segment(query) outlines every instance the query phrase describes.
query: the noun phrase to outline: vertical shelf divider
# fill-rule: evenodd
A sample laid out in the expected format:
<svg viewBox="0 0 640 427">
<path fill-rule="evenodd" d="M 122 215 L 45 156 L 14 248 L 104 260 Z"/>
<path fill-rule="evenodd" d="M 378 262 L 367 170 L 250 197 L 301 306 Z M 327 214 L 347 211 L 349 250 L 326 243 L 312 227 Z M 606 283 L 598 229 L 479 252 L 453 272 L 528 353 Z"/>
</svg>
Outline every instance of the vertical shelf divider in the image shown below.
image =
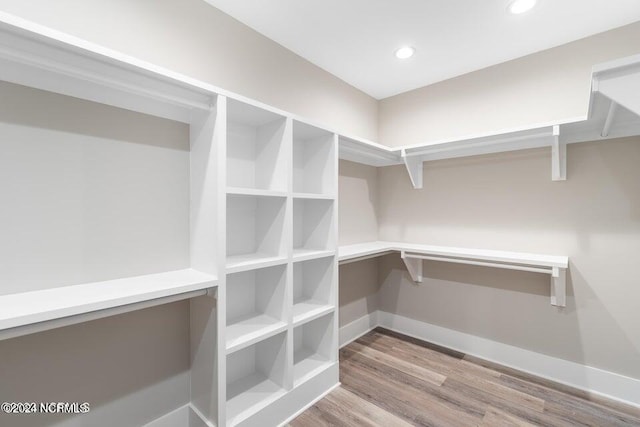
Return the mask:
<svg viewBox="0 0 640 427">
<path fill-rule="evenodd" d="M 191 267 L 197 270 L 219 276 L 219 284 L 215 294 L 190 299 L 190 313 L 191 371 L 190 392 L 192 404 L 206 419 L 218 425 L 224 417 L 225 406 L 221 403 L 225 392 L 220 388 L 221 380 L 224 381 L 224 371 L 219 364 L 225 362 L 220 357 L 219 339 L 224 339 L 224 331 L 221 327 L 220 318 L 224 318 L 225 284 L 224 268 L 225 250 L 225 195 L 224 191 L 225 175 L 226 97 L 217 95 L 210 111 L 193 111 L 190 126 L 191 201 L 190 238 Z"/>
<path fill-rule="evenodd" d="M 288 321 L 286 350 L 285 389 L 289 391 L 293 389 L 294 379 L 294 353 L 293 330 L 293 265 L 292 261 L 293 257 L 293 154 L 293 121 L 289 116 L 286 121 L 285 133 L 283 143 L 286 151 L 287 165 L 287 203 L 285 225 L 285 240 L 287 247 L 287 255 L 288 259 L 287 266 L 286 297 L 285 305 L 287 313 L 287 321 Z"/>
</svg>

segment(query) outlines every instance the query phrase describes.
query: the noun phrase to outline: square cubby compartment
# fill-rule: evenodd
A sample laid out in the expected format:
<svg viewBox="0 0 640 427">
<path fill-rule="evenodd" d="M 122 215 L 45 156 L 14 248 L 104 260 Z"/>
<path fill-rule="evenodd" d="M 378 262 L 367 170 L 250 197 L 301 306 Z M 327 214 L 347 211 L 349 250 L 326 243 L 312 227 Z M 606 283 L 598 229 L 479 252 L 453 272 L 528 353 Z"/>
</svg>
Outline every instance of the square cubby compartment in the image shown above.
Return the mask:
<svg viewBox="0 0 640 427">
<path fill-rule="evenodd" d="M 297 193 L 305 193 L 331 195 L 335 194 L 336 166 L 336 151 L 334 134 L 324 130 L 302 123 L 294 121 L 293 128 L 293 191 Z"/>
<path fill-rule="evenodd" d="M 301 256 L 315 252 L 335 249 L 334 210 L 334 202 L 330 200 L 298 199 L 294 199 L 293 206 L 293 238 L 294 256 Z"/>
<path fill-rule="evenodd" d="M 227 291 L 226 318 L 227 323 L 226 334 L 226 344 L 227 352 L 236 351 L 281 331 L 286 328 L 285 309 L 286 299 L 287 264 L 241 272 L 228 275 L 226 287 Z"/>
<path fill-rule="evenodd" d="M 286 256 L 283 234 L 286 208 L 286 197 L 232 195 L 227 195 L 227 268 L 232 269 L 275 258 Z"/>
<path fill-rule="evenodd" d="M 295 326 L 308 320 L 331 311 L 335 308 L 336 277 L 334 256 L 305 261 L 297 262 L 293 264 L 293 320 Z"/>
<path fill-rule="evenodd" d="M 236 425 L 267 406 L 285 393 L 286 355 L 287 332 L 284 332 L 268 339 L 257 343 L 227 356 L 227 425 Z"/>
<path fill-rule="evenodd" d="M 332 313 L 295 328 L 294 329 L 294 387 L 311 378 L 329 366 L 337 360 L 337 356 L 334 349 L 338 349 L 334 341 L 336 339 L 334 327 L 335 315 L 336 314 Z"/>
<path fill-rule="evenodd" d="M 245 188 L 269 190 L 287 191 L 289 164 L 289 152 L 284 143 L 286 120 L 283 116 L 234 100 L 228 100 L 227 127 L 227 186 L 233 188 Z"/>
</svg>

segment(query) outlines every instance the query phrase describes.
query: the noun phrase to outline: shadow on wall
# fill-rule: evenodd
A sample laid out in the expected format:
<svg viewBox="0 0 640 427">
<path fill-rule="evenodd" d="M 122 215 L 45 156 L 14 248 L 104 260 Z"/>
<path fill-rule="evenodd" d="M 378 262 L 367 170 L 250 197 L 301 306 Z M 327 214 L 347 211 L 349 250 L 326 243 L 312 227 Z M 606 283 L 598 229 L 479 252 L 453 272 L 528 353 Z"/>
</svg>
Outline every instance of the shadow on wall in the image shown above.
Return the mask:
<svg viewBox="0 0 640 427">
<path fill-rule="evenodd" d="M 82 415 L 24 415 L 0 414 L 0 425 L 18 427 L 62 426 L 67 427 L 85 425 L 110 427 L 116 425 L 143 425 L 171 410 L 187 403 L 189 399 L 189 302 L 179 302 L 7 340 L 0 341 L 0 401 L 29 402 L 89 402 L 91 411 Z"/>
</svg>

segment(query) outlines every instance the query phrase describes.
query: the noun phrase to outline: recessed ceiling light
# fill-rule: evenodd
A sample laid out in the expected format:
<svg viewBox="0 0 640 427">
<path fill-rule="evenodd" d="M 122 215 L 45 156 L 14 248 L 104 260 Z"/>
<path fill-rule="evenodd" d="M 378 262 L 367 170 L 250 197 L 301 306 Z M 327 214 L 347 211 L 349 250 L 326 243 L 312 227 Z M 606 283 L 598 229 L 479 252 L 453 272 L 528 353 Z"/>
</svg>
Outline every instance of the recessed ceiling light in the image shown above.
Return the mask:
<svg viewBox="0 0 640 427">
<path fill-rule="evenodd" d="M 536 4 L 538 0 L 514 0 L 509 3 L 508 7 L 508 11 L 513 14 L 521 14 L 526 12 L 532 9 Z"/>
<path fill-rule="evenodd" d="M 405 46 L 396 50 L 395 55 L 398 59 L 405 59 L 409 58 L 413 56 L 415 52 L 414 48 L 409 46 Z"/>
</svg>

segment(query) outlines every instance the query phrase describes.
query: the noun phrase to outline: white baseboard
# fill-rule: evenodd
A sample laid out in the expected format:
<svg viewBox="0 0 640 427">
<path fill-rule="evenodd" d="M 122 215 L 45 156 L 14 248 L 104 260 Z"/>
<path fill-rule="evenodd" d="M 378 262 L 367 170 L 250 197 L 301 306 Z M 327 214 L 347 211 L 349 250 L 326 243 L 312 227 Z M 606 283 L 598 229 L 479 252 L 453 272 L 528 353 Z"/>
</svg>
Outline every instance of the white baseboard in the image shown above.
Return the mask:
<svg viewBox="0 0 640 427">
<path fill-rule="evenodd" d="M 339 344 L 341 348 L 367 333 L 378 326 L 378 311 L 375 311 L 339 328 Z"/>
<path fill-rule="evenodd" d="M 378 326 L 490 361 L 600 396 L 640 408 L 640 380 L 600 369 L 553 357 L 517 347 L 419 321 L 388 312 L 379 311 L 365 316 L 345 326 L 340 329 L 340 345 L 345 345 Z"/>
</svg>

